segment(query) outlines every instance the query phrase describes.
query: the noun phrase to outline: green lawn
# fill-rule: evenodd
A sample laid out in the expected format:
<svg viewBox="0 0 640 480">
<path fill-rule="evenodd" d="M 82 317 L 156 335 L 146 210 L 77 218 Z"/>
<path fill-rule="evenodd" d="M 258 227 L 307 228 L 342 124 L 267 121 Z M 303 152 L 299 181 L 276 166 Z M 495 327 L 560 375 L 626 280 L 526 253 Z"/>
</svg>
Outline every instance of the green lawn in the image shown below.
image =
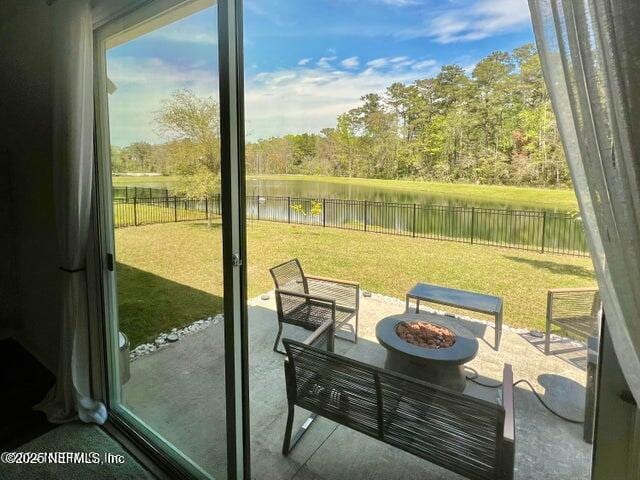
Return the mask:
<svg viewBox="0 0 640 480">
<path fill-rule="evenodd" d="M 351 231 L 253 221 L 249 223 L 248 240 L 249 295 L 254 296 L 273 288 L 267 268 L 293 257 L 298 257 L 307 271 L 319 275 L 360 281 L 363 289 L 401 298 L 416 281 L 424 281 L 447 286 L 500 295 L 505 299 L 505 322 L 510 325 L 541 330 L 544 326 L 547 288 L 590 286 L 596 284 L 590 259 L 449 242 Z M 221 230 L 219 223 L 197 222 L 153 225 L 117 229 L 115 233 L 118 258 L 118 281 L 121 327 L 129 336 L 133 345 L 152 339 L 160 332 L 184 325 L 222 310 Z"/>
<path fill-rule="evenodd" d="M 146 204 L 141 199 L 137 204 L 129 203 L 115 203 L 113 209 L 114 223 L 116 227 L 127 227 L 135 225 L 140 225 L 167 222 L 197 220 L 205 220 L 205 212 L 185 208 L 184 201 L 177 201 L 174 208 L 174 200 L 169 198 L 166 202 L 161 199 L 156 199 L 153 204 Z"/>
<path fill-rule="evenodd" d="M 171 188 L 176 186 L 180 180 L 179 176 L 175 175 L 167 176 L 169 175 L 162 175 L 160 176 L 112 176 L 112 182 L 113 186 L 129 186 L 131 187 L 136 186 L 148 188 L 148 187 L 161 188 Z"/>
<path fill-rule="evenodd" d="M 266 175 L 247 177 L 258 179 L 287 179 L 314 182 L 322 182 L 355 186 L 362 186 L 399 191 L 425 193 L 444 196 L 466 200 L 470 202 L 477 201 L 512 203 L 533 208 L 554 209 L 569 211 L 577 209 L 577 201 L 573 190 L 565 188 L 559 189 L 522 187 L 449 183 L 407 180 L 389 180 L 337 177 L 297 175 Z"/>
</svg>

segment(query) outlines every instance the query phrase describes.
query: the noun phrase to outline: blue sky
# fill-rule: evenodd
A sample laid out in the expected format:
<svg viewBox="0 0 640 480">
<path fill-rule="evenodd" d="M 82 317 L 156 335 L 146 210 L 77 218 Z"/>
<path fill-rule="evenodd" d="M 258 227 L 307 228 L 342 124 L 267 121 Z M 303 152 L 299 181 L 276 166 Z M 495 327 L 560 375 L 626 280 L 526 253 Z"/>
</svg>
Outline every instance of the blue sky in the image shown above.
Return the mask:
<svg viewBox="0 0 640 480">
<path fill-rule="evenodd" d="M 250 140 L 288 133 L 319 132 L 322 128 L 334 126 L 337 115 L 357 105 L 361 96 L 371 92 L 381 92 L 394 81 L 408 82 L 432 76 L 445 64 L 457 63 L 470 71 L 479 59 L 495 50 L 510 50 L 533 39 L 527 0 L 245 0 L 245 58 L 247 134 Z M 201 95 L 217 97 L 217 70 L 216 9 L 212 7 L 108 51 L 108 75 L 118 88 L 110 98 L 112 144 L 124 145 L 137 140 L 160 142 L 164 140 L 154 123 L 154 114 L 160 107 L 162 99 L 181 88 L 189 88 Z"/>
</svg>

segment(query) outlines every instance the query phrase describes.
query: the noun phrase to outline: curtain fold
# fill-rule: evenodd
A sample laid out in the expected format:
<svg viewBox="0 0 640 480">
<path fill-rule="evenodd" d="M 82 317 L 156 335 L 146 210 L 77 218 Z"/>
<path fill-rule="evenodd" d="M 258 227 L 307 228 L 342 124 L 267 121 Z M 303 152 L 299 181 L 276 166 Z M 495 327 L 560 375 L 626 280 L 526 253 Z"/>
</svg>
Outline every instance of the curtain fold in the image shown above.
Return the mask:
<svg viewBox="0 0 640 480">
<path fill-rule="evenodd" d="M 640 400 L 640 80 L 640 2 L 619 0 L 529 0 L 537 44 L 578 200 L 615 350 L 627 382 L 635 398 Z"/>
<path fill-rule="evenodd" d="M 80 418 L 83 422 L 105 423 L 107 416 L 105 405 L 91 398 L 91 360 L 89 338 L 89 321 L 87 303 L 87 280 L 85 268 L 88 238 L 90 230 L 91 199 L 93 178 L 94 124 L 93 99 L 93 40 L 92 15 L 88 0 L 58 0 L 51 6 L 54 37 L 52 59 L 53 161 L 55 210 L 60 262 L 62 298 L 61 336 L 57 382 L 44 401 L 36 407 L 46 413 L 49 421 L 58 423 Z"/>
</svg>

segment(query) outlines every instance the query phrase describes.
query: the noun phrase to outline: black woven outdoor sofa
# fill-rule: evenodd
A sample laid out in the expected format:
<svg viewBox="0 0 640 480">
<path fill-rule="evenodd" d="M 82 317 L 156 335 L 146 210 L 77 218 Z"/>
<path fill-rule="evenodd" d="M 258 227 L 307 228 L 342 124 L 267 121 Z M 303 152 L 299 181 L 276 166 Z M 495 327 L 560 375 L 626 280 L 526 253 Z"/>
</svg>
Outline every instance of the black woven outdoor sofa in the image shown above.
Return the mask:
<svg viewBox="0 0 640 480">
<path fill-rule="evenodd" d="M 295 325 L 313 331 L 322 325 L 325 321 L 332 319 L 335 324 L 335 328 L 338 332 L 353 319 L 355 324 L 352 328 L 353 336 L 350 340 L 357 344 L 358 332 L 359 302 L 360 291 L 358 282 L 333 279 L 305 274 L 298 259 L 293 259 L 269 269 L 275 284 L 275 293 L 277 310 L 278 330 L 274 344 L 273 350 L 279 353 L 285 353 L 277 349 L 282 332 L 283 324 Z"/>
<path fill-rule="evenodd" d="M 496 479 L 513 480 L 514 464 L 515 436 L 512 369 L 510 365 L 504 366 L 502 397 L 502 406 L 356 361 L 333 353 L 333 324 L 327 321 L 303 343 L 285 338 L 283 342 L 286 350 L 285 371 L 288 405 L 288 416 L 282 452 L 287 456 L 318 415 L 324 417 L 474 480 Z M 298 432 L 291 439 L 295 405 L 307 410 L 312 414 Z"/>
</svg>

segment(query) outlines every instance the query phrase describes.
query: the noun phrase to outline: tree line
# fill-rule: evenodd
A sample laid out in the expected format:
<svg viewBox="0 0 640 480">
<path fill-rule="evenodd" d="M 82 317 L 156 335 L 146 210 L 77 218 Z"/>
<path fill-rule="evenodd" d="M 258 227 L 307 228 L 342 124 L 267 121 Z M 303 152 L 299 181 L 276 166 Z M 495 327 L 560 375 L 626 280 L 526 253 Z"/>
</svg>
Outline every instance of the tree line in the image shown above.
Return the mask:
<svg viewBox="0 0 640 480">
<path fill-rule="evenodd" d="M 540 60 L 534 45 L 526 44 L 508 52 L 494 52 L 479 61 L 469 73 L 459 65 L 444 65 L 436 76 L 407 84 L 393 83 L 382 94 L 372 93 L 362 96 L 360 105 L 338 116 L 334 127 L 324 129 L 319 133 L 292 134 L 246 143 L 246 165 L 249 174 L 303 174 L 390 179 L 421 179 L 447 182 L 539 186 L 565 186 L 570 184 L 568 169 L 550 100 L 543 77 Z M 150 171 L 185 176 L 185 192 L 208 192 L 216 182 L 219 169 L 218 105 L 213 99 L 201 98 L 188 91 L 179 91 L 165 102 L 156 119 L 160 129 L 167 134 L 167 142 L 158 146 L 138 142 L 114 152 L 113 171 Z"/>
<path fill-rule="evenodd" d="M 136 142 L 124 147 L 111 146 L 112 173 L 160 173 L 166 175 L 177 175 L 180 180 L 176 187 L 181 192 L 195 198 L 202 198 L 219 192 L 220 157 L 219 107 L 217 102 L 211 97 L 200 97 L 188 89 L 174 92 L 171 96 L 163 101 L 160 109 L 155 115 L 155 123 L 160 134 L 166 138 L 166 142 L 159 144 L 152 144 L 148 142 Z"/>
<path fill-rule="evenodd" d="M 410 84 L 394 83 L 382 94 L 371 93 L 363 96 L 359 106 L 338 116 L 335 126 L 316 134 L 287 135 L 258 141 L 247 145 L 247 168 L 250 173 L 290 173 L 390 179 L 410 178 L 451 182 L 470 182 L 488 184 L 563 186 L 570 183 L 568 170 L 549 96 L 544 82 L 539 56 L 533 44 L 526 44 L 510 52 L 495 52 L 480 60 L 469 74 L 460 65 L 445 65 L 435 77 L 418 80 Z"/>
</svg>

